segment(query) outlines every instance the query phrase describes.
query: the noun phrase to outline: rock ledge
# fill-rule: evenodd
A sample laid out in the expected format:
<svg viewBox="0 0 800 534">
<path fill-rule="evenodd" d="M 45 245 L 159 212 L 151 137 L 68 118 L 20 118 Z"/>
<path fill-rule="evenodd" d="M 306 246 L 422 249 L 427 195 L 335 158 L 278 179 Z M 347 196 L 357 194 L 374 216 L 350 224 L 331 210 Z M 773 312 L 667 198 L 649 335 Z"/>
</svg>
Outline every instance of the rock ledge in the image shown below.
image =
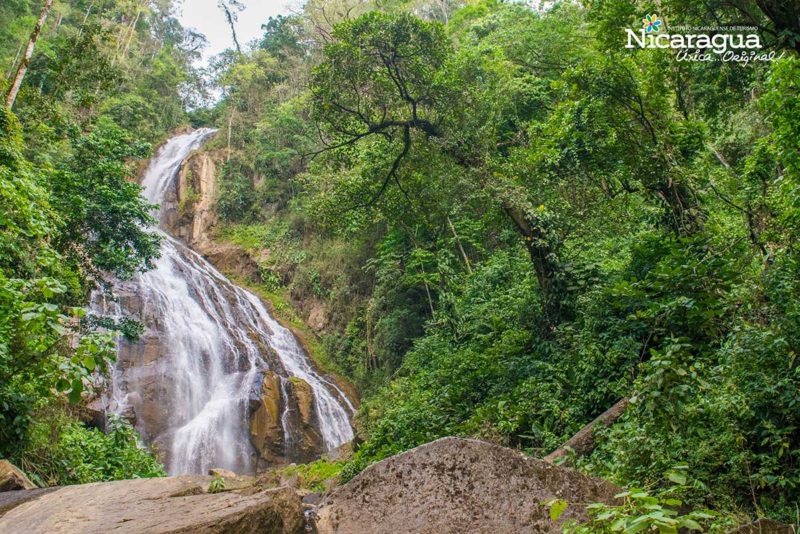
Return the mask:
<svg viewBox="0 0 800 534">
<path fill-rule="evenodd" d="M 0 511 L 6 498 L 15 500 L 0 519 L 0 532 L 7 533 L 89 534 L 122 533 L 150 534 L 162 533 L 298 534 L 303 532 L 305 523 L 301 499 L 294 490 L 287 488 L 260 491 L 256 488 L 212 494 L 206 492 L 213 477 L 203 476 L 180 476 L 164 478 L 132 480 L 61 487 L 49 491 L 41 490 L 9 492 L 1 495 Z"/>
</svg>

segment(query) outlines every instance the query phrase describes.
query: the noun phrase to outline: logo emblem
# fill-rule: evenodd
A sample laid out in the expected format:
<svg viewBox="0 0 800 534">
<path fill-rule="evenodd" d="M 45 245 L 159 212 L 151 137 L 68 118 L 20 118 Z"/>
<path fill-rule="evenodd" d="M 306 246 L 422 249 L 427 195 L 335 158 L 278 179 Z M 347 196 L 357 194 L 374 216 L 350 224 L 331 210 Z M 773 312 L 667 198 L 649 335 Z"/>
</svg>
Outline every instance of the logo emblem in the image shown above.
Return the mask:
<svg viewBox="0 0 800 534">
<path fill-rule="evenodd" d="M 646 15 L 642 20 L 643 27 L 647 33 L 656 33 L 660 32 L 662 24 L 662 20 L 659 19 L 657 15 L 653 14 L 651 15 Z"/>
</svg>

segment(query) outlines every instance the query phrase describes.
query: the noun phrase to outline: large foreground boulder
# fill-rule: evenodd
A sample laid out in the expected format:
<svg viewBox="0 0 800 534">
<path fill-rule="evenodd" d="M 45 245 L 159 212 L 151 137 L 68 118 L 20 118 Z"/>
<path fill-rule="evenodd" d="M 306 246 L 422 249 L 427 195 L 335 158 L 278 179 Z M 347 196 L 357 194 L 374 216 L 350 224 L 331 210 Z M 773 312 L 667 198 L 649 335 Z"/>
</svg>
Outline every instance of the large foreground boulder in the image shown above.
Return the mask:
<svg viewBox="0 0 800 534">
<path fill-rule="evenodd" d="M 129 533 L 144 534 L 165 533 L 298 534 L 304 531 L 304 517 L 302 504 L 298 495 L 289 488 L 266 490 L 232 491 L 212 494 L 207 493 L 212 477 L 202 476 L 183 476 L 166 478 L 133 480 L 63 487 L 46 492 L 42 490 L 11 492 L 5 495 L 18 494 L 17 502 L 0 517 L 0 532 L 12 534 L 73 534 Z M 0 499 L 0 511 L 3 503 Z"/>
<path fill-rule="evenodd" d="M 338 533 L 346 534 L 465 533 L 560 533 L 564 521 L 586 519 L 584 503 L 599 502 L 613 503 L 619 488 L 603 480 L 587 477 L 577 471 L 552 465 L 510 449 L 471 439 L 444 438 L 375 464 L 344 485 L 334 489 L 317 510 L 315 521 L 319 534 Z M 571 503 L 557 522 L 550 520 L 547 502 L 554 499 L 564 499 Z"/>
</svg>

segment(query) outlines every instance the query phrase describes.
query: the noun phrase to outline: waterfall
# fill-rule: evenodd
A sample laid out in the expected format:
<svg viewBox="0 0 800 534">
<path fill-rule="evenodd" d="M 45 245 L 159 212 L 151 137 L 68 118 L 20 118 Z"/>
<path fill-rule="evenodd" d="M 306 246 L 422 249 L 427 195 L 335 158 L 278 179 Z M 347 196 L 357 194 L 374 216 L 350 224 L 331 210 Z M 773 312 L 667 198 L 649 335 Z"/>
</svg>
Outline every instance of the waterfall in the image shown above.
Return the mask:
<svg viewBox="0 0 800 534">
<path fill-rule="evenodd" d="M 258 398 L 265 371 L 271 371 L 280 377 L 283 411 L 280 417 L 285 447 L 291 448 L 290 407 L 286 384 L 291 377 L 304 380 L 312 390 L 316 420 L 325 450 L 332 449 L 354 438 L 350 420 L 355 408 L 336 384 L 317 371 L 293 334 L 276 321 L 259 298 L 234 284 L 199 254 L 165 232 L 161 209 L 157 214 L 163 239 L 160 256 L 153 268 L 130 281 L 117 284 L 116 289 L 131 308 L 138 308 L 150 340 L 125 348 L 125 341 L 120 342 L 121 348 L 135 355 L 119 359 L 111 388 L 116 412 L 135 409 L 137 430 L 163 454 L 169 474 L 202 473 L 216 467 L 251 473 L 256 468 L 257 454 L 250 440 L 248 424 L 253 400 Z M 162 204 L 175 183 L 182 162 L 216 131 L 201 129 L 169 140 L 152 160 L 142 180 L 144 198 L 154 204 Z"/>
</svg>

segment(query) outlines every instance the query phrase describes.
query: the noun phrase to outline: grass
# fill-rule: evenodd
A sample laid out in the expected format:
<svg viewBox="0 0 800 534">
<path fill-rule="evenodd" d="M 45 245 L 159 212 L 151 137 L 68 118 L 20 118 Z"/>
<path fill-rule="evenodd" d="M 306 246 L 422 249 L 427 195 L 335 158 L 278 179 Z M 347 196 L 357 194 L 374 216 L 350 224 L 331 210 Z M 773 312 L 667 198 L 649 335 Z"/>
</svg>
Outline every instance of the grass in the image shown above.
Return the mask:
<svg viewBox="0 0 800 534">
<path fill-rule="evenodd" d="M 282 474 L 286 477 L 298 476 L 300 487 L 315 492 L 321 492 L 327 489 L 325 482 L 331 480 L 339 481 L 344 464 L 341 462 L 331 462 L 325 459 L 321 459 L 308 464 L 292 465 L 287 467 L 282 470 Z"/>
<path fill-rule="evenodd" d="M 261 224 L 227 224 L 222 227 L 217 235 L 217 239 L 223 241 L 228 242 L 241 247 L 248 251 L 253 251 L 264 247 L 280 238 L 284 232 L 280 228 L 277 232 L 273 225 Z"/>
</svg>

